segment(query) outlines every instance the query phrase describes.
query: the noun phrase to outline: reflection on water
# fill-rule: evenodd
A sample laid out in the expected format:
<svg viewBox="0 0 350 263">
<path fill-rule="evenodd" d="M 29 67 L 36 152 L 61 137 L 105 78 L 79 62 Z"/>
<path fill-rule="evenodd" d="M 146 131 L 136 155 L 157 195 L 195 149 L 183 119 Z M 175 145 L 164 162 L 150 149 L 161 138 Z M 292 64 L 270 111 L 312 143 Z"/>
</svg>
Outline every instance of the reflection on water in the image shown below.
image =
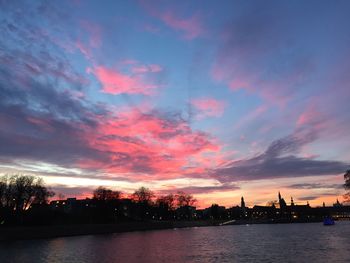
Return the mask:
<svg viewBox="0 0 350 263">
<path fill-rule="evenodd" d="M 29 262 L 61 263 L 130 262 L 272 262 L 349 262 L 350 256 L 350 222 L 337 222 L 336 226 L 326 227 L 319 223 L 301 224 L 258 225 L 240 226 L 231 226 L 196 228 L 139 232 L 104 235 L 59 238 L 42 240 L 20 241 L 8 243 L 0 243 L 0 262 L 22 263 Z"/>
</svg>

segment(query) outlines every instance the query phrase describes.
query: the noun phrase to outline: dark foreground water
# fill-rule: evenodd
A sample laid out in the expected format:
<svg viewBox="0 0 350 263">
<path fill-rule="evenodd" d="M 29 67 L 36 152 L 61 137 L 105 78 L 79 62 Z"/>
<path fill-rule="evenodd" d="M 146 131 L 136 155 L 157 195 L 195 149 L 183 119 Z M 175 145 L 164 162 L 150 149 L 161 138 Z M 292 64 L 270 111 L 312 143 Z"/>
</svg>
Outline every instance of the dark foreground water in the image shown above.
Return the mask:
<svg viewBox="0 0 350 263">
<path fill-rule="evenodd" d="M 350 262 L 350 222 L 338 222 L 335 226 L 324 226 L 320 223 L 301 224 L 249 225 L 194 228 L 150 231 L 104 235 L 69 237 L 51 239 L 9 242 L 0 244 L 0 262 L 5 263 L 9 262 L 18 263 L 32 262 L 37 263 L 72 263 L 137 262 L 262 262 Z"/>
</svg>

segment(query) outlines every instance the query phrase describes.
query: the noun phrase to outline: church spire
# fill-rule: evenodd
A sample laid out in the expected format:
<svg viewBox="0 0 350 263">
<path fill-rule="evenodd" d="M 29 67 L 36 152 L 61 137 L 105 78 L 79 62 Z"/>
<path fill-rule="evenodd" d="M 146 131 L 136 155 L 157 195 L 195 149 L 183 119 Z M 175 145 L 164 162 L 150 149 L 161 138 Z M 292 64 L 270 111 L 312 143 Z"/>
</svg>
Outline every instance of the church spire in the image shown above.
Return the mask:
<svg viewBox="0 0 350 263">
<path fill-rule="evenodd" d="M 241 207 L 242 209 L 245 208 L 245 203 L 243 195 L 241 198 Z"/>
</svg>

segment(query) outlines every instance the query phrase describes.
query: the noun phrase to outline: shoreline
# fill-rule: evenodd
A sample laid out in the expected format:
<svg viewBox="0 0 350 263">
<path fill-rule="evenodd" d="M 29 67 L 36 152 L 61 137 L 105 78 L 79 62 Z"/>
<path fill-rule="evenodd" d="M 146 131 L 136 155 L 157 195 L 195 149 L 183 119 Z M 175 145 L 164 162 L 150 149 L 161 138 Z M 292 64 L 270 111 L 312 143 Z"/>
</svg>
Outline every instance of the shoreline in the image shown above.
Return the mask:
<svg viewBox="0 0 350 263">
<path fill-rule="evenodd" d="M 22 240 L 41 239 L 65 237 L 88 235 L 108 234 L 141 231 L 163 230 L 167 229 L 201 227 L 237 225 L 270 224 L 275 224 L 318 223 L 322 222 L 318 220 L 312 221 L 297 221 L 293 222 L 261 220 L 235 220 L 234 222 L 226 223 L 222 220 L 206 220 L 204 221 L 167 221 L 159 222 L 161 221 L 138 222 L 123 222 L 112 224 L 79 224 L 57 225 L 35 226 L 22 226 L 0 227 L 0 242 Z"/>
<path fill-rule="evenodd" d="M 81 224 L 59 225 L 33 226 L 22 226 L 0 227 L 0 242 L 21 240 L 40 239 L 63 237 L 87 235 L 109 234 L 139 231 L 157 230 L 179 228 L 214 226 L 218 226 L 220 222 L 208 221 L 174 221 L 176 222 L 168 221 L 161 222 L 124 222 L 112 224 Z"/>
</svg>

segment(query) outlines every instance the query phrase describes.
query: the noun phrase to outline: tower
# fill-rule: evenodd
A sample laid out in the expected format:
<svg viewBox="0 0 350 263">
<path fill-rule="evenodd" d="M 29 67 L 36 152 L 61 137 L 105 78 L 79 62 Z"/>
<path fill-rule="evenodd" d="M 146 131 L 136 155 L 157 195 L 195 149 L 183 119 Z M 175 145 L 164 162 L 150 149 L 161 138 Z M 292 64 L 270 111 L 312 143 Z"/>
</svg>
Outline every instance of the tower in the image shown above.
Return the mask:
<svg viewBox="0 0 350 263">
<path fill-rule="evenodd" d="M 244 209 L 245 209 L 245 202 L 243 196 L 241 198 L 241 208 Z"/>
<path fill-rule="evenodd" d="M 243 218 L 247 217 L 247 215 L 245 203 L 243 196 L 241 198 L 241 215 Z"/>
<path fill-rule="evenodd" d="M 281 211 L 282 210 L 286 207 L 286 203 L 284 199 L 283 197 L 282 199 L 280 192 L 278 194 L 279 203 Z"/>
<path fill-rule="evenodd" d="M 291 206 L 294 206 L 294 201 L 292 196 L 291 199 Z"/>
</svg>

